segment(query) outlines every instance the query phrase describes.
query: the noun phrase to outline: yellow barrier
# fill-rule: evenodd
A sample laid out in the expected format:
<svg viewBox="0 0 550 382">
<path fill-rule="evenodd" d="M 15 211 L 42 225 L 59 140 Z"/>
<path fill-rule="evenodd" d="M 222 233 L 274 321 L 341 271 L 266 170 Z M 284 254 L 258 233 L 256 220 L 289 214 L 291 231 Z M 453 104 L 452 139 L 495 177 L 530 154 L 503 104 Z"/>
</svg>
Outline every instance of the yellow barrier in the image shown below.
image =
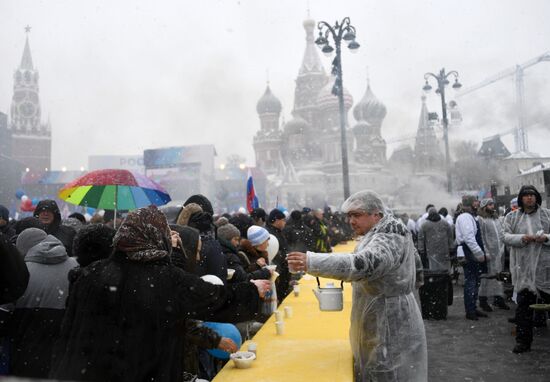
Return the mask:
<svg viewBox="0 0 550 382">
<path fill-rule="evenodd" d="M 293 318 L 284 318 L 284 335 L 276 335 L 275 315 L 272 315 L 252 340 L 257 344 L 257 358 L 250 369 L 237 369 L 230 360 L 212 382 L 278 382 L 310 381 L 317 382 L 348 382 L 353 381 L 352 356 L 349 341 L 349 324 L 352 292 L 350 283 L 344 283 L 344 310 L 339 312 L 320 312 L 318 302 L 312 291 L 317 286 L 315 278 L 307 275 L 300 280 L 300 293 L 297 298 L 291 293 L 278 308 L 283 316 L 285 306 L 292 306 Z M 334 252 L 352 252 L 355 242 L 335 247 Z M 249 340 L 242 345 L 241 350 L 247 350 Z M 321 286 L 325 285 L 328 279 L 321 279 Z"/>
</svg>

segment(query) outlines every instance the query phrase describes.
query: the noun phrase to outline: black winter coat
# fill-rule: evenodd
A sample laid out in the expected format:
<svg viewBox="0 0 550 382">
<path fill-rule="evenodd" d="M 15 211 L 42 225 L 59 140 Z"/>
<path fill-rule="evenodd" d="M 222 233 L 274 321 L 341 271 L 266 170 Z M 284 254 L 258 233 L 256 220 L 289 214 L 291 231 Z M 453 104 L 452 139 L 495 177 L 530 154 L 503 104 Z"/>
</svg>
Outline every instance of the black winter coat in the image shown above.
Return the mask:
<svg viewBox="0 0 550 382">
<path fill-rule="evenodd" d="M 230 281 L 232 283 L 261 279 L 269 280 L 271 276 L 270 271 L 266 268 L 257 269 L 250 272 L 248 270 L 250 265 L 249 260 L 244 253 L 240 252 L 230 243 L 223 239 L 217 238 L 227 259 L 227 267 L 236 271 Z"/>
<path fill-rule="evenodd" d="M 202 247 L 200 253 L 200 259 L 197 265 L 195 273 L 199 276 L 209 274 L 218 276 L 225 284 L 227 280 L 227 261 L 219 242 L 214 237 L 212 232 L 208 232 L 200 235 L 202 242 Z"/>
<path fill-rule="evenodd" d="M 26 290 L 29 280 L 29 273 L 23 258 L 15 246 L 11 244 L 9 238 L 5 235 L 0 233 L 0 304 L 12 302 L 19 298 Z"/>
<path fill-rule="evenodd" d="M 95 381 L 182 381 L 185 331 L 181 327 L 182 319 L 193 318 L 223 322 L 245 321 L 253 318 L 259 307 L 259 297 L 255 286 L 250 283 L 238 284 L 230 287 L 218 286 L 205 282 L 195 275 L 187 273 L 171 264 L 168 258 L 147 262 L 130 261 L 123 253 L 115 253 L 109 259 L 98 261 L 82 269 L 70 292 L 66 314 L 63 322 L 60 338 L 55 347 L 50 377 L 59 379 Z"/>
</svg>

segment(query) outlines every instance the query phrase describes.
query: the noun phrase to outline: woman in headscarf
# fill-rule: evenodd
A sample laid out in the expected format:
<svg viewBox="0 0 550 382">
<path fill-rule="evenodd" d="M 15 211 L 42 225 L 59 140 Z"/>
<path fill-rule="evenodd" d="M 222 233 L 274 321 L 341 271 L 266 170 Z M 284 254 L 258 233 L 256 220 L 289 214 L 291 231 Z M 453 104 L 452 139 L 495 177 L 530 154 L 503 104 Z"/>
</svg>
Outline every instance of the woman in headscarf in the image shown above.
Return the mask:
<svg viewBox="0 0 550 382">
<path fill-rule="evenodd" d="M 170 263 L 171 239 L 170 231 L 165 217 L 156 207 L 152 206 L 130 212 L 113 239 L 114 252 L 112 256 L 81 269 L 71 291 L 60 338 L 54 351 L 51 376 L 56 379 L 98 381 L 183 381 L 183 358 L 185 333 L 181 331 L 181 319 L 194 318 L 225 322 L 250 319 L 259 308 L 259 298 L 265 293 L 266 285 L 261 281 L 242 283 L 228 288 L 207 283 L 195 275 L 187 273 Z"/>
</svg>

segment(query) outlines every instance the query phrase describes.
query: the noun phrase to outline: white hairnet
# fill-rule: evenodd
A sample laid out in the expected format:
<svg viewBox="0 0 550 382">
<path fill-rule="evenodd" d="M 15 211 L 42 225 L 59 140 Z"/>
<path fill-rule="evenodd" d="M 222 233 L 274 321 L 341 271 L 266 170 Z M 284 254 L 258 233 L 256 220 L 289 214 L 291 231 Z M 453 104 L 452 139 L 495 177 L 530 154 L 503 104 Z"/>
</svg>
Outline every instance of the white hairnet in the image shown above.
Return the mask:
<svg viewBox="0 0 550 382">
<path fill-rule="evenodd" d="M 345 213 L 355 210 L 361 210 L 365 211 L 369 213 L 379 212 L 384 213 L 386 212 L 386 208 L 382 200 L 379 195 L 375 192 L 370 190 L 364 190 L 356 193 L 352 195 L 343 203 L 342 207 L 342 211 Z"/>
</svg>

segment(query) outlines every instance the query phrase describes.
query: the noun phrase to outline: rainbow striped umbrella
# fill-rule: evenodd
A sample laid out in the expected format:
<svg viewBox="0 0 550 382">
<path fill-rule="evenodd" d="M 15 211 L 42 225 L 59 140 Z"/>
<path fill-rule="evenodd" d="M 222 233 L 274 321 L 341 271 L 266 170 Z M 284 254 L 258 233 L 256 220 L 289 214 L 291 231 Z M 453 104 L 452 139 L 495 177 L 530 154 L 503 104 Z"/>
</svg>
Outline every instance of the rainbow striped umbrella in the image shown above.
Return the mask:
<svg viewBox="0 0 550 382">
<path fill-rule="evenodd" d="M 58 196 L 63 200 L 70 203 L 83 206 L 108 210 L 131 210 L 151 205 L 163 205 L 169 202 L 171 199 L 166 190 L 161 186 L 147 177 L 141 174 L 126 170 L 116 169 L 104 169 L 90 172 L 69 183 L 60 190 Z"/>
</svg>

